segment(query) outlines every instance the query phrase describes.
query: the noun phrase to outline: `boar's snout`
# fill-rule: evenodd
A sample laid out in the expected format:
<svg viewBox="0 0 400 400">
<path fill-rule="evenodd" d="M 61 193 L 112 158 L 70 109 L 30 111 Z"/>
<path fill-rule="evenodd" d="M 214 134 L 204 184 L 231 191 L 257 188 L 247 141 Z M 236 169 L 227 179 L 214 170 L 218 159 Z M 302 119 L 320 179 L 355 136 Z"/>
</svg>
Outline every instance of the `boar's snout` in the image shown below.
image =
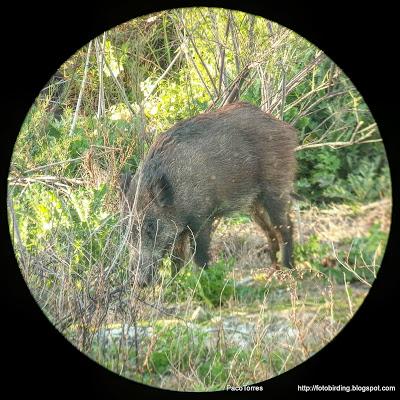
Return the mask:
<svg viewBox="0 0 400 400">
<path fill-rule="evenodd" d="M 133 273 L 134 279 L 134 284 L 142 288 L 153 285 L 155 283 L 157 275 L 157 270 L 155 260 L 151 257 L 146 257 L 141 254 L 135 258 L 131 263 L 130 268 Z"/>
<path fill-rule="evenodd" d="M 137 272 L 135 272 L 134 277 L 134 284 L 142 288 L 152 285 L 155 279 L 155 271 L 154 264 L 142 265 L 137 266 L 136 262 L 135 264 L 130 267 L 133 269 L 137 269 Z"/>
</svg>

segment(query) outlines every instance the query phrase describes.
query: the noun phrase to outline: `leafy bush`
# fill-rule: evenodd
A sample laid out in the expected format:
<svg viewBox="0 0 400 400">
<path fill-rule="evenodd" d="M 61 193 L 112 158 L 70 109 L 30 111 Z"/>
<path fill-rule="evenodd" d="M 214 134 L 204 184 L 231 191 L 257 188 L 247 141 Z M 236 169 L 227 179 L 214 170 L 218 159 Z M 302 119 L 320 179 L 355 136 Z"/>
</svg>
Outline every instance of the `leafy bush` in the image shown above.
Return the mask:
<svg viewBox="0 0 400 400">
<path fill-rule="evenodd" d="M 341 158 L 337 151 L 329 148 L 322 148 L 318 150 L 306 152 L 302 152 L 297 156 L 299 168 L 298 172 L 297 189 L 298 193 L 306 198 L 311 202 L 317 203 L 324 200 L 324 196 L 323 196 L 325 189 L 330 187 L 336 180 L 341 164 Z"/>
<path fill-rule="evenodd" d="M 345 179 L 341 178 L 337 179 L 334 184 L 325 188 L 323 194 L 326 198 L 338 199 L 350 203 L 367 203 L 378 200 L 386 195 L 390 192 L 390 183 L 388 167 L 386 166 L 380 168 L 381 162 L 381 156 L 372 160 L 362 159 L 352 168 Z"/>
<path fill-rule="evenodd" d="M 49 189 L 40 184 L 31 184 L 25 190 L 24 196 L 18 197 L 14 204 L 15 213 L 19 223 L 19 232 L 27 250 L 32 254 L 37 254 L 51 247 L 51 253 L 63 260 L 69 256 L 70 270 L 81 273 L 90 268 L 92 264 L 101 257 L 105 242 L 116 225 L 116 216 L 111 215 L 103 209 L 103 203 L 108 187 L 102 184 L 98 189 L 77 189 L 68 191 L 68 196 L 56 190 Z"/>
<path fill-rule="evenodd" d="M 369 203 L 380 199 L 390 194 L 390 176 L 388 166 L 384 160 L 384 154 L 380 153 L 381 146 L 376 145 L 371 151 L 366 153 L 354 150 L 341 150 L 326 148 L 308 152 L 301 152 L 298 156 L 299 167 L 297 185 L 297 192 L 311 202 L 316 203 L 342 202 L 349 203 Z"/>
</svg>

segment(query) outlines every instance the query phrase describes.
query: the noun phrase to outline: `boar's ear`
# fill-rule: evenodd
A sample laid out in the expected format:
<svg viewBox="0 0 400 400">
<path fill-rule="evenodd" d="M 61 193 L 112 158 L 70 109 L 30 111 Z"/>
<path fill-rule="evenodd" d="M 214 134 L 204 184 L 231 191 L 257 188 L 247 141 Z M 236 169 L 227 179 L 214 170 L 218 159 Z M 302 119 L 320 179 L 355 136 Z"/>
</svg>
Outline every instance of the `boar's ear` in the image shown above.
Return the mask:
<svg viewBox="0 0 400 400">
<path fill-rule="evenodd" d="M 173 203 L 173 192 L 172 187 L 169 181 L 163 173 L 160 177 L 158 177 L 152 186 L 152 193 L 155 200 L 162 206 L 171 206 Z"/>
<path fill-rule="evenodd" d="M 128 172 L 125 172 L 120 175 L 119 181 L 119 185 L 121 190 L 123 194 L 126 194 L 129 188 L 132 178 L 132 174 Z"/>
</svg>

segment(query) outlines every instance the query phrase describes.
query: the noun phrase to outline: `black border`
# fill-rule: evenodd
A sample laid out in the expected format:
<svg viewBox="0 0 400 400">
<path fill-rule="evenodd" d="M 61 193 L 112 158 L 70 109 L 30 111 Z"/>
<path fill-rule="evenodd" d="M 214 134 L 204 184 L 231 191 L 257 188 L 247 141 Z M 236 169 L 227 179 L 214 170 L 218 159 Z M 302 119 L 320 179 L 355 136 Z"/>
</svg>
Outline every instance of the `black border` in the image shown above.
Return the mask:
<svg viewBox="0 0 400 400">
<path fill-rule="evenodd" d="M 355 316 L 335 339 L 315 356 L 296 368 L 264 383 L 264 391 L 250 395 L 284 399 L 289 395 L 305 395 L 297 391 L 297 385 L 309 384 L 376 385 L 398 385 L 398 331 L 396 326 L 399 295 L 398 234 L 398 188 L 399 164 L 396 159 L 399 103 L 398 64 L 395 57 L 398 36 L 395 6 L 383 2 L 372 4 L 363 3 L 351 10 L 348 3 L 328 2 L 306 3 L 272 2 L 164 1 L 158 4 L 154 1 L 147 1 L 142 5 L 115 0 L 111 2 L 88 1 L 84 2 L 72 1 L 61 3 L 9 4 L 1 10 L 1 32 L 2 44 L 1 71 L 2 159 L 1 178 L 2 264 L 6 264 L 2 269 L 1 289 L 2 321 L 3 347 L 8 353 L 2 357 L 3 370 L 0 389 L 18 398 L 24 392 L 32 397 L 65 396 L 122 398 L 127 395 L 149 398 L 173 395 L 182 398 L 189 394 L 163 391 L 136 384 L 106 370 L 84 356 L 66 341 L 53 327 L 33 300 L 21 276 L 13 254 L 6 221 L 6 180 L 14 141 L 25 116 L 33 100 L 60 64 L 94 36 L 122 22 L 158 9 L 186 6 L 219 6 L 246 11 L 274 20 L 294 30 L 318 46 L 340 66 L 360 91 L 377 121 L 386 146 L 392 175 L 394 203 L 392 228 L 382 268 L 370 293 Z M 218 392 L 206 393 L 207 397 L 242 395 L 245 393 Z M 188 395 L 201 398 L 201 393 Z"/>
</svg>

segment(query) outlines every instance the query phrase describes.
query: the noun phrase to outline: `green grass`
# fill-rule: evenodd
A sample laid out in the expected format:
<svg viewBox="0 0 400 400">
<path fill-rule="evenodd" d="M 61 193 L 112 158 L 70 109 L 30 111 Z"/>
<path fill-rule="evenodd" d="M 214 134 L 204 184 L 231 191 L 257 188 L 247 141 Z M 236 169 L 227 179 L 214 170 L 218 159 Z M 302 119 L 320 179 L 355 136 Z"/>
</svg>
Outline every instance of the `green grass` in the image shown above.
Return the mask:
<svg viewBox="0 0 400 400">
<path fill-rule="evenodd" d="M 209 307 L 215 307 L 224 303 L 232 297 L 234 288 L 234 283 L 232 279 L 227 276 L 235 260 L 231 259 L 229 261 L 221 260 L 205 269 L 200 270 L 192 264 L 179 272 L 172 282 L 166 289 L 164 293 L 164 299 L 170 302 L 187 300 L 188 295 L 195 300 L 203 301 Z"/>
</svg>

